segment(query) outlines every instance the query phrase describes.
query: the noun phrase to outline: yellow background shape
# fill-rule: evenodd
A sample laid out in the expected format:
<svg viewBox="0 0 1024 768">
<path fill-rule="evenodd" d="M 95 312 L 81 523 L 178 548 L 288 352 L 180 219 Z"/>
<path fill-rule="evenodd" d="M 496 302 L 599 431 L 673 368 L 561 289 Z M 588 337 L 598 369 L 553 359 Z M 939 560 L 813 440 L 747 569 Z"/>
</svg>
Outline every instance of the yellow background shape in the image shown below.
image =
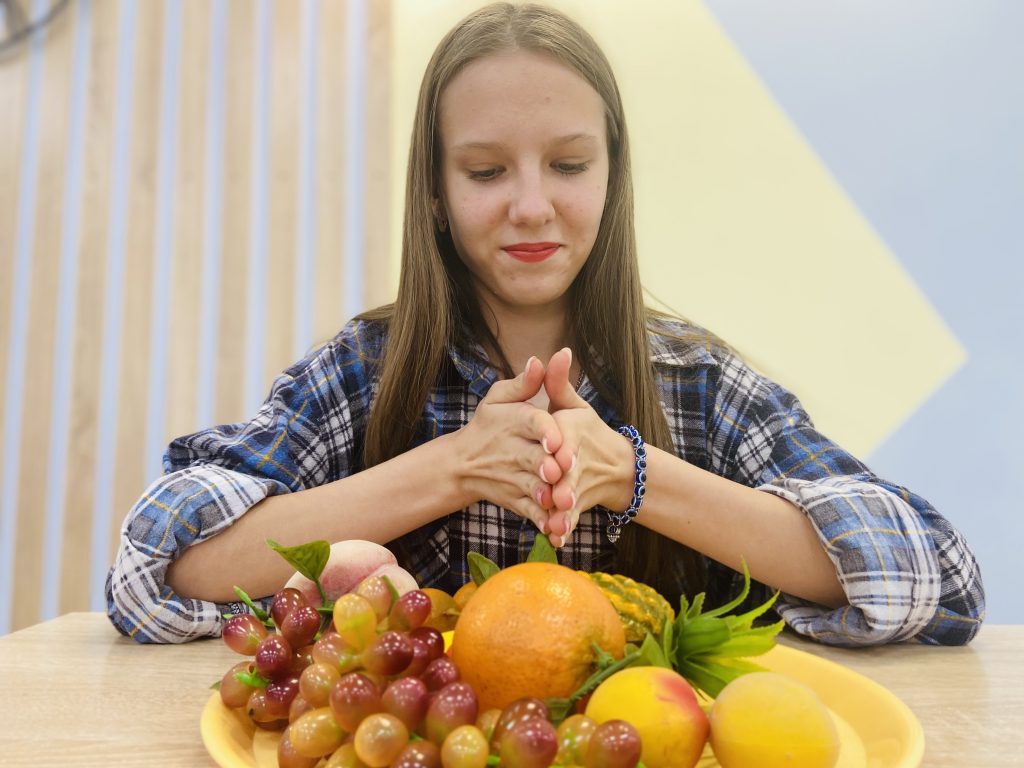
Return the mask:
<svg viewBox="0 0 1024 768">
<path fill-rule="evenodd" d="M 633 155 L 638 237 L 642 276 L 655 301 L 713 330 L 737 348 L 755 366 L 797 394 L 821 430 L 861 457 L 873 450 L 966 360 L 964 349 L 784 113 L 708 11 L 699 2 L 560 0 L 549 3 L 581 22 L 602 46 L 616 73 L 625 103 Z M 397 287 L 402 209 L 409 136 L 420 78 L 434 47 L 450 26 L 483 3 L 463 0 L 393 0 L 392 180 L 393 198 L 392 277 Z"/>
</svg>

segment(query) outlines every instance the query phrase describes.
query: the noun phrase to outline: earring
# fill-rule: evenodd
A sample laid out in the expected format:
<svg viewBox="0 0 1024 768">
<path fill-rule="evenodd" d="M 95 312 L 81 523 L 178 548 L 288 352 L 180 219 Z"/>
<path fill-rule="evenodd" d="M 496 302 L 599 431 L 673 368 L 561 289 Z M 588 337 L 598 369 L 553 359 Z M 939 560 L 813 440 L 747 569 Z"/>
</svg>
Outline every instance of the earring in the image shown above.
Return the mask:
<svg viewBox="0 0 1024 768">
<path fill-rule="evenodd" d="M 438 216 L 438 226 L 439 230 L 443 233 L 447 231 L 448 225 L 448 219 L 444 216 Z"/>
</svg>

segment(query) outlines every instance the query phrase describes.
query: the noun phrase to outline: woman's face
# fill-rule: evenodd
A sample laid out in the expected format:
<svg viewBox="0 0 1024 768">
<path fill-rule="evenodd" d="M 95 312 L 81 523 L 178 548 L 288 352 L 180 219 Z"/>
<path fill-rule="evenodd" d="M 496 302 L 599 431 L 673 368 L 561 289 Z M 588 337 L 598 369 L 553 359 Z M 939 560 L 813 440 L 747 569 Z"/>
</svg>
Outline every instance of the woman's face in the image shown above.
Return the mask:
<svg viewBox="0 0 1024 768">
<path fill-rule="evenodd" d="M 609 167 L 604 106 L 599 94 L 571 69 L 544 53 L 516 50 L 484 57 L 466 66 L 447 86 L 440 101 L 440 132 L 442 143 L 442 209 L 448 218 L 455 249 L 473 275 L 479 298 L 499 315 L 530 310 L 563 310 L 566 292 L 587 259 L 597 236 L 606 197 Z"/>
</svg>

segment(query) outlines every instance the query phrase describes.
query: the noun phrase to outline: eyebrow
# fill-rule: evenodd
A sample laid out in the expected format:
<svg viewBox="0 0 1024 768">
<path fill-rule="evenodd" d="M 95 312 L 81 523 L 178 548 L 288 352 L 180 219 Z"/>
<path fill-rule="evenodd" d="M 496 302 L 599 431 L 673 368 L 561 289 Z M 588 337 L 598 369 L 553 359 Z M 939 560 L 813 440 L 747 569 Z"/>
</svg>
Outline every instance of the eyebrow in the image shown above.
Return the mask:
<svg viewBox="0 0 1024 768">
<path fill-rule="evenodd" d="M 506 145 L 500 142 L 472 141 L 462 143 L 454 147 L 452 151 L 460 151 L 480 149 L 485 150 L 501 150 L 506 149 Z M 559 146 L 577 141 L 597 142 L 598 138 L 595 135 L 581 132 L 562 136 L 557 138 L 552 141 L 552 146 Z"/>
</svg>

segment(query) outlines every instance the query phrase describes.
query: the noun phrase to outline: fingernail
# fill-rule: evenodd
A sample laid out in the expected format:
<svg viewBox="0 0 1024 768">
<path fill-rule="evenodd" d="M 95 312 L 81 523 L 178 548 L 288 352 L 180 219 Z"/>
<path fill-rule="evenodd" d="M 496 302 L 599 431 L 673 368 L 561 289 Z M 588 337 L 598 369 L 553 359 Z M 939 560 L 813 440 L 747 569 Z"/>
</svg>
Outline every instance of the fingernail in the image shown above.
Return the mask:
<svg viewBox="0 0 1024 768">
<path fill-rule="evenodd" d="M 543 450 L 548 454 L 550 455 L 552 453 L 548 446 L 547 440 L 546 436 L 544 437 L 543 437 L 541 442 Z"/>
<path fill-rule="evenodd" d="M 528 375 L 534 358 L 532 355 L 527 361 L 524 367 L 523 375 L 525 379 Z"/>
<path fill-rule="evenodd" d="M 546 476 L 544 468 L 544 463 L 542 462 L 539 468 L 539 476 L 545 483 L 550 484 L 550 482 Z"/>
<path fill-rule="evenodd" d="M 535 493 L 535 499 L 538 505 L 539 506 L 543 506 L 542 502 L 543 494 L 543 489 L 538 488 Z"/>
</svg>

